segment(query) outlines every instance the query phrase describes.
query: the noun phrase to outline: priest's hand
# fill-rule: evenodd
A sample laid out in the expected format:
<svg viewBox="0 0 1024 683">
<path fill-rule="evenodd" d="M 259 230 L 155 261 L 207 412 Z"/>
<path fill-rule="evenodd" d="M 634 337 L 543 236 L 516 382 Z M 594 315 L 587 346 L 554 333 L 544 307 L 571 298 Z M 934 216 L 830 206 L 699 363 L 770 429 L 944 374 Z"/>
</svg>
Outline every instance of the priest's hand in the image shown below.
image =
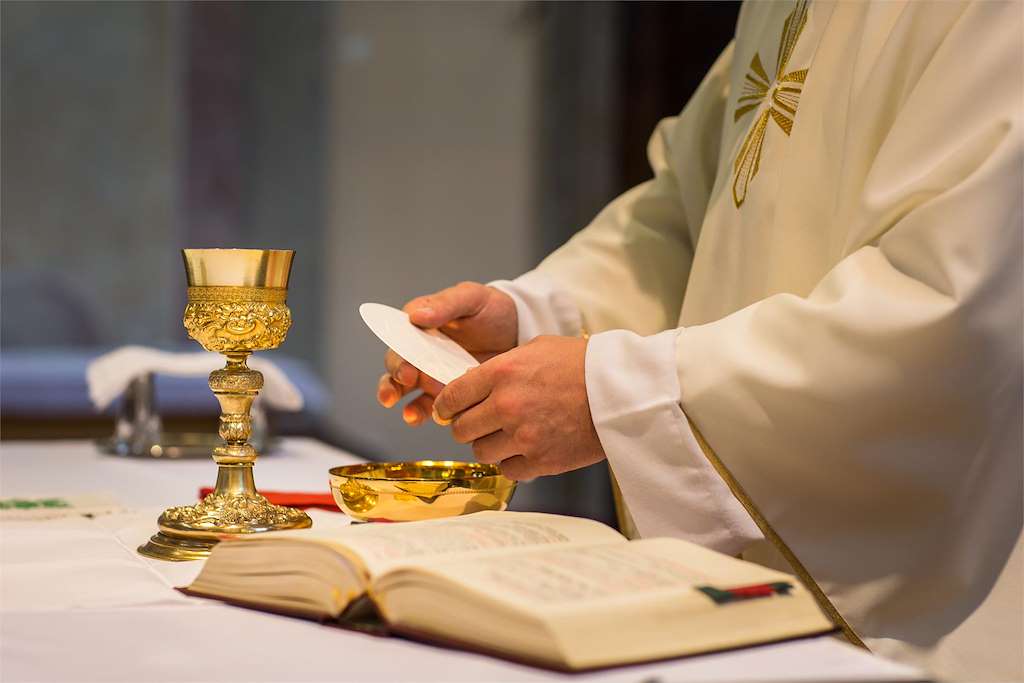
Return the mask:
<svg viewBox="0 0 1024 683">
<path fill-rule="evenodd" d="M 425 328 L 438 328 L 482 361 L 513 348 L 518 341 L 518 318 L 514 301 L 506 294 L 497 289 L 473 282 L 464 282 L 439 292 L 411 300 L 403 308 L 413 324 Z M 394 407 L 405 394 L 418 389 L 423 393 L 407 404 L 402 411 L 403 421 L 412 426 L 419 426 L 431 415 L 434 399 L 444 386 L 432 378 L 420 372 L 389 349 L 385 358 L 386 373 L 378 380 L 377 401 L 386 408 Z"/>
<path fill-rule="evenodd" d="M 484 463 L 499 463 L 504 474 L 513 479 L 526 479 L 568 471 L 602 461 L 605 455 L 592 420 L 585 382 L 585 360 L 587 340 L 572 337 L 542 336 L 525 345 L 493 358 L 447 385 L 434 400 L 435 419 L 442 423 L 450 421 L 453 435 L 459 443 L 472 443 L 477 460 Z"/>
</svg>

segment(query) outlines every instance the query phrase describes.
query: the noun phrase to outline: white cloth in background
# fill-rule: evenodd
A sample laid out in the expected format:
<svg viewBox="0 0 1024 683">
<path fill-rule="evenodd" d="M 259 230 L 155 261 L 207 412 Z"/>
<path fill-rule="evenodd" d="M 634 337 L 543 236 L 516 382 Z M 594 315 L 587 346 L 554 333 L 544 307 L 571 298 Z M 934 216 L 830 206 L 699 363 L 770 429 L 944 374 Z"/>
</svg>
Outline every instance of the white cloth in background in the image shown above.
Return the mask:
<svg viewBox="0 0 1024 683">
<path fill-rule="evenodd" d="M 122 347 L 99 357 L 91 361 L 86 372 L 90 398 L 97 410 L 102 410 L 123 393 L 135 378 L 150 373 L 182 377 L 206 377 L 214 370 L 224 367 L 224 357 L 216 353 L 203 351 L 195 352 L 171 352 L 131 345 Z M 247 362 L 249 367 L 262 373 L 264 378 L 264 385 L 259 395 L 271 408 L 287 411 L 300 411 L 304 404 L 302 393 L 271 360 L 252 355 Z"/>
<path fill-rule="evenodd" d="M 642 536 L 673 534 L 722 547 L 749 544 L 751 527 L 736 520 L 736 505 L 722 485 L 699 484 L 700 457 L 684 417 L 690 419 L 854 628 L 875 651 L 929 667 L 936 675 L 977 680 L 1017 679 L 1024 675 L 1021 614 L 1022 442 L 1022 208 L 1021 15 L 1019 2 L 781 3 L 745 4 L 735 38 L 679 117 L 662 122 L 648 147 L 655 178 L 622 195 L 534 272 L 503 287 L 517 298 L 521 335 L 591 333 L 585 369 L 594 422 L 633 518 Z M 771 564 L 780 562 L 757 540 L 744 555 Z"/>
</svg>

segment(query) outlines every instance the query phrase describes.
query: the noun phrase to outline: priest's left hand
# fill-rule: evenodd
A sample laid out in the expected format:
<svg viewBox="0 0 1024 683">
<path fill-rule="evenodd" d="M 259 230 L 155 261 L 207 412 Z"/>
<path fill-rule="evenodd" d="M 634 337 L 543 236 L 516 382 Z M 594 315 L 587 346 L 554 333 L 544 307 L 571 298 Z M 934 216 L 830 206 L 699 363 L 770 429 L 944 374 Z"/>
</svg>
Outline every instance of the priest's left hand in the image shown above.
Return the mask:
<svg viewBox="0 0 1024 683">
<path fill-rule="evenodd" d="M 526 344 L 494 357 L 449 384 L 437 395 L 434 405 L 435 414 L 444 425 L 450 419 L 453 436 L 459 443 L 472 443 L 477 460 L 484 463 L 499 463 L 505 476 L 514 479 L 530 479 L 580 468 L 603 460 L 605 455 L 592 420 L 585 382 L 585 360 L 587 340 L 569 337 L 541 336 Z"/>
</svg>

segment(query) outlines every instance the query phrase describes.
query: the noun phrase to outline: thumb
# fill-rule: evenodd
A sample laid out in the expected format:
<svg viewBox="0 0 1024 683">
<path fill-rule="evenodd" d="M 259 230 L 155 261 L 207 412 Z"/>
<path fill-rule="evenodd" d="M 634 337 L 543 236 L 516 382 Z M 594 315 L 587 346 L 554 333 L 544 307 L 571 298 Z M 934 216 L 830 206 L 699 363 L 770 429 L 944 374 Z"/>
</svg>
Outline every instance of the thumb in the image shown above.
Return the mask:
<svg viewBox="0 0 1024 683">
<path fill-rule="evenodd" d="M 448 288 L 434 294 L 416 298 L 408 302 L 403 309 L 409 316 L 412 323 L 420 327 L 429 328 L 438 328 L 457 319 L 474 315 L 485 307 L 488 297 L 487 287 L 478 283 L 464 282 L 452 287 Z"/>
</svg>

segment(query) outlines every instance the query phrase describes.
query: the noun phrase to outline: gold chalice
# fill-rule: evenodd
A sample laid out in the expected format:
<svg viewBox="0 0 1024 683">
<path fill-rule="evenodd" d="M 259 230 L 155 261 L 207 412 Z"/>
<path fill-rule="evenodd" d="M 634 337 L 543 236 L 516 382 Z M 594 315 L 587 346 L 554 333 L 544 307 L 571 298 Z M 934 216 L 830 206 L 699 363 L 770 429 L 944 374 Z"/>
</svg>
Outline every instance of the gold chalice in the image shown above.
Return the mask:
<svg viewBox="0 0 1024 683">
<path fill-rule="evenodd" d="M 208 383 L 221 407 L 219 434 L 225 444 L 215 447 L 212 455 L 219 468 L 215 490 L 196 505 L 168 508 L 158 519 L 159 532 L 138 550 L 141 554 L 159 559 L 176 561 L 202 559 L 225 536 L 311 527 L 311 519 L 301 510 L 274 505 L 256 491 L 252 470 L 258 454 L 248 442 L 251 430 L 250 408 L 263 384 L 263 375 L 245 365 L 250 352 L 276 348 L 283 342 L 291 323 L 291 313 L 286 304 L 287 288 L 294 252 L 287 250 L 219 249 L 183 249 L 188 288 L 188 302 L 182 319 L 189 336 L 208 350 L 226 355 L 226 367 L 211 372 Z"/>
</svg>

